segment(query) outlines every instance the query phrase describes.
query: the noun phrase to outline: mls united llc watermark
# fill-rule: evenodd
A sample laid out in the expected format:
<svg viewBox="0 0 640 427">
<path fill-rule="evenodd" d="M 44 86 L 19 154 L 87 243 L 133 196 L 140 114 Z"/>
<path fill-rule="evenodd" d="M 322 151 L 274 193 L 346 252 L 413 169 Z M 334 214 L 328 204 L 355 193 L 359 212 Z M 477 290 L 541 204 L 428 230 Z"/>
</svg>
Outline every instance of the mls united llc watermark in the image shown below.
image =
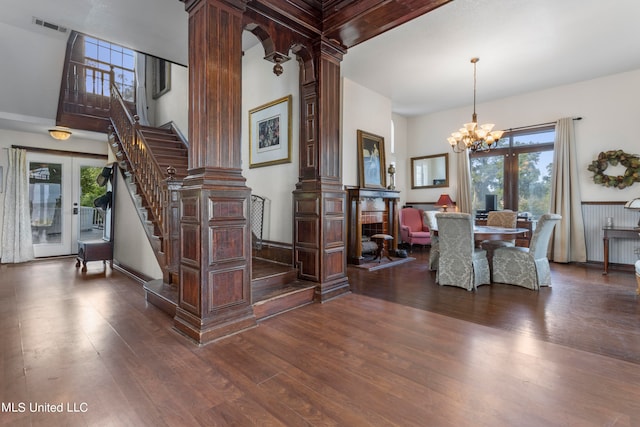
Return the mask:
<svg viewBox="0 0 640 427">
<path fill-rule="evenodd" d="M 88 411 L 88 404 L 85 402 L 62 402 L 58 403 L 42 402 L 1 402 L 0 407 L 2 413 L 22 413 L 26 412 L 35 413 L 83 413 Z"/>
</svg>

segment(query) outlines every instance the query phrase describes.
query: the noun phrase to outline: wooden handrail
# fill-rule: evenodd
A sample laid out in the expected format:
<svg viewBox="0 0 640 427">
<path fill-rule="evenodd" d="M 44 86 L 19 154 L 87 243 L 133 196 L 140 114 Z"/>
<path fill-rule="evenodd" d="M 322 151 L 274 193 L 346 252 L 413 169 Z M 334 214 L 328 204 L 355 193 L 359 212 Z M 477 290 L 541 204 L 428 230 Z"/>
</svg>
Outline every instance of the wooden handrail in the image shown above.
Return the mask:
<svg viewBox="0 0 640 427">
<path fill-rule="evenodd" d="M 138 116 L 132 116 L 127 107 L 117 87 L 112 82 L 111 86 L 110 109 L 110 115 L 113 128 L 120 142 L 126 160 L 129 164 L 139 191 L 146 203 L 157 233 L 159 233 L 162 240 L 162 251 L 171 258 L 177 256 L 168 246 L 172 232 L 170 228 L 172 222 L 168 219 L 170 214 L 171 191 L 175 191 L 175 183 L 172 172 L 162 169 L 152 154 L 144 135 L 141 131 Z M 175 259 L 166 259 L 167 266 L 174 264 Z"/>
</svg>

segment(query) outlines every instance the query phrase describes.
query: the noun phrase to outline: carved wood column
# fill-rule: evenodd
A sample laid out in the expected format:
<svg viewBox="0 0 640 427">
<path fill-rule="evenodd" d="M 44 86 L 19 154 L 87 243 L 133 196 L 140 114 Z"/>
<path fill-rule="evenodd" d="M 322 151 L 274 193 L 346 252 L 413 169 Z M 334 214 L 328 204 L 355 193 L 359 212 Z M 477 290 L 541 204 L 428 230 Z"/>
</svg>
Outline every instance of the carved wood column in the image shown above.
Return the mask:
<svg viewBox="0 0 640 427">
<path fill-rule="evenodd" d="M 250 292 L 250 191 L 241 172 L 241 95 L 242 15 L 246 4 L 245 0 L 184 0 L 189 20 L 189 175 L 184 181 L 180 205 L 181 254 L 179 300 L 175 320 L 175 328 L 201 344 L 255 325 Z"/>
<path fill-rule="evenodd" d="M 343 188 L 340 165 L 341 151 L 339 132 L 340 116 L 340 62 L 344 53 L 342 49 L 324 40 L 320 40 L 314 47 L 313 59 L 315 67 L 301 67 L 300 89 L 301 99 L 300 154 L 300 178 L 294 193 L 294 254 L 301 278 L 317 282 L 316 300 L 324 301 L 350 290 L 346 273 L 346 193 Z M 316 68 L 316 75 L 310 77 L 303 70 Z"/>
</svg>

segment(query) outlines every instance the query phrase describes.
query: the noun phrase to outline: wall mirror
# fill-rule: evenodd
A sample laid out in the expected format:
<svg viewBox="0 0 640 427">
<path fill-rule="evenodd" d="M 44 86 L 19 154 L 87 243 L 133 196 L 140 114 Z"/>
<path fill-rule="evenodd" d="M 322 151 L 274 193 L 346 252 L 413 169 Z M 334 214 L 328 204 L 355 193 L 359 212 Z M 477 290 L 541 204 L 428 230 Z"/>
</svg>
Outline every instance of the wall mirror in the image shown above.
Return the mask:
<svg viewBox="0 0 640 427">
<path fill-rule="evenodd" d="M 411 180 L 411 188 L 426 188 L 449 187 L 448 153 L 411 158 L 411 169 L 412 173 Z"/>
</svg>

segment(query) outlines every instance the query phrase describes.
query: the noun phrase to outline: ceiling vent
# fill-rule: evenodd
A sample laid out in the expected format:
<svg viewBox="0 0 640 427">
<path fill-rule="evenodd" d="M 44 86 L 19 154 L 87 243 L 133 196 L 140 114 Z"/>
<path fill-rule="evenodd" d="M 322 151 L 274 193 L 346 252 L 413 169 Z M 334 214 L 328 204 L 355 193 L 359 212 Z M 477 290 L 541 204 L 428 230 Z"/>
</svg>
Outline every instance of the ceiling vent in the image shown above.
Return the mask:
<svg viewBox="0 0 640 427">
<path fill-rule="evenodd" d="M 67 28 L 44 20 L 39 18 L 33 17 L 32 20 L 33 24 L 46 28 L 63 33 L 67 33 L 68 29 Z"/>
</svg>

